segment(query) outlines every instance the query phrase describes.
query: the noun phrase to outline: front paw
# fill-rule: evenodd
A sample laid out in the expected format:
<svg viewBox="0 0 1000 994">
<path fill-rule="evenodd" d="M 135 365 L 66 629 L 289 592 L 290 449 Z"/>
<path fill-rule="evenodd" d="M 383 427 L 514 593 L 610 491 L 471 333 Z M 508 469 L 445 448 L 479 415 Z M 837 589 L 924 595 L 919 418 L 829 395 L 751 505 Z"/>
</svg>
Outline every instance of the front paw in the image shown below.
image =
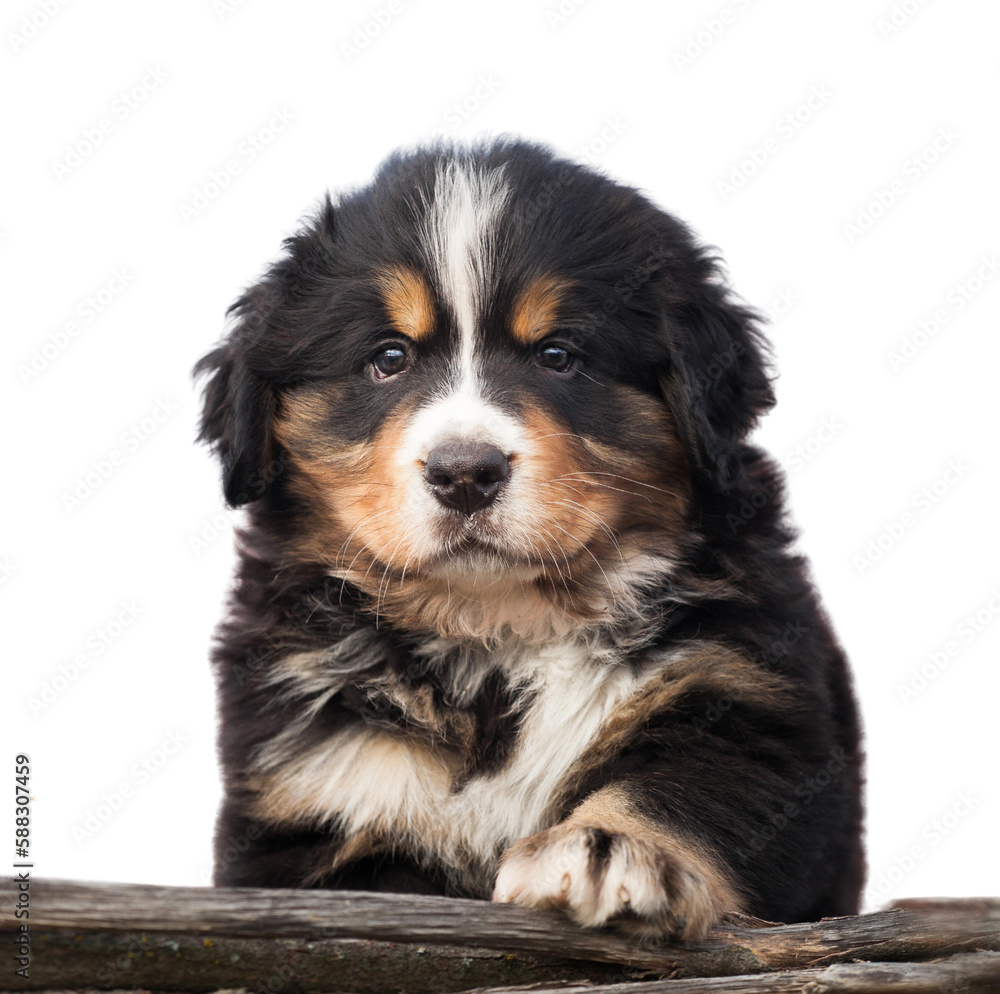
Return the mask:
<svg viewBox="0 0 1000 994">
<path fill-rule="evenodd" d="M 538 834 L 521 839 L 503 854 L 492 901 L 542 908 L 560 908 L 581 926 L 594 927 L 614 922 L 631 933 L 653 937 L 676 935 L 686 940 L 701 939 L 730 904 L 729 889 L 722 885 L 714 871 L 683 846 L 658 833 L 628 834 L 592 826 L 562 823 Z"/>
</svg>

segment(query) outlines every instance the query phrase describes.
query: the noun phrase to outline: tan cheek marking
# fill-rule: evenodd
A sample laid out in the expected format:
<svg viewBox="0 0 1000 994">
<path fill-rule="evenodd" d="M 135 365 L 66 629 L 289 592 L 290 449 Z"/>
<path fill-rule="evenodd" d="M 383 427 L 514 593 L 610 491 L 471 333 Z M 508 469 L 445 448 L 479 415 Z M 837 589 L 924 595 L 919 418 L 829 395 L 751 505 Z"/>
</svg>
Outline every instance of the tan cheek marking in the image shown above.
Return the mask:
<svg viewBox="0 0 1000 994">
<path fill-rule="evenodd" d="M 518 298 L 513 308 L 510 331 L 512 336 L 517 343 L 523 345 L 531 345 L 541 340 L 551 332 L 557 322 L 560 306 L 569 285 L 564 281 L 550 274 L 535 280 Z"/>
<path fill-rule="evenodd" d="M 301 387 L 284 397 L 281 413 L 275 422 L 275 435 L 278 440 L 299 463 L 341 461 L 348 459 L 356 459 L 363 454 L 366 447 L 362 444 L 346 447 L 334 448 L 330 431 L 330 423 L 338 406 L 343 401 L 341 391 L 331 384 L 317 383 Z"/>
<path fill-rule="evenodd" d="M 412 403 L 400 407 L 388 418 L 372 441 L 346 445 L 337 442 L 327 426 L 334 416 L 339 395 L 333 387 L 307 387 L 288 398 L 276 427 L 276 436 L 288 451 L 295 470 L 295 485 L 306 506 L 297 538 L 293 541 L 290 553 L 300 558 L 339 567 L 352 562 L 361 575 L 368 574 L 374 556 L 382 549 L 401 562 L 417 551 L 411 546 L 401 498 L 407 486 L 406 470 L 394 461 L 398 440 L 411 414 Z M 381 576 L 381 569 L 368 575 Z"/>
<path fill-rule="evenodd" d="M 569 556 L 601 561 L 606 571 L 623 565 L 618 543 L 626 529 L 639 526 L 672 540 L 683 533 L 690 500 L 690 473 L 668 409 L 638 392 L 621 386 L 622 410 L 641 423 L 645 441 L 643 450 L 627 445 L 611 446 L 574 434 L 542 409 L 527 407 L 523 416 L 525 431 L 531 442 L 531 454 L 522 464 L 535 498 L 535 509 L 542 525 L 549 528 L 559 548 Z"/>
<path fill-rule="evenodd" d="M 398 331 L 415 341 L 423 341 L 434 332 L 434 305 L 430 290 L 424 278 L 412 270 L 404 268 L 395 268 L 385 272 L 378 278 L 384 304 L 391 320 Z"/>
<path fill-rule="evenodd" d="M 542 513 L 541 524 L 554 526 L 552 538 L 571 558 L 582 552 L 582 546 L 614 520 L 616 491 L 606 487 L 587 486 L 586 450 L 581 441 L 569 430 L 540 409 L 527 407 L 523 416 L 525 432 L 530 441 L 531 452 L 518 469 L 529 476 L 529 486 Z"/>
<path fill-rule="evenodd" d="M 635 525 L 643 525 L 674 533 L 683 527 L 691 501 L 691 479 L 690 468 L 671 413 L 664 405 L 632 388 L 618 386 L 623 411 L 641 423 L 643 433 L 648 439 L 643 451 L 638 452 L 632 447 L 613 447 L 588 438 L 584 442 L 593 465 L 595 483 L 617 488 L 619 520 L 623 529 Z"/>
</svg>

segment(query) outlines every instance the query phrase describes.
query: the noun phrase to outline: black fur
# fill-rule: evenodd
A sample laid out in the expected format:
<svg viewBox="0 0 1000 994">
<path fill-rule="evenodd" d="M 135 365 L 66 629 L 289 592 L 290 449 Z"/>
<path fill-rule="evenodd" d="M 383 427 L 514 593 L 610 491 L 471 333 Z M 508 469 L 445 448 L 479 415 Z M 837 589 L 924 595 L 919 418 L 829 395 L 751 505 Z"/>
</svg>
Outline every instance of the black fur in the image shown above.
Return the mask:
<svg viewBox="0 0 1000 994">
<path fill-rule="evenodd" d="M 669 410 L 685 448 L 690 494 L 677 571 L 641 591 L 640 609 L 591 626 L 594 643 L 614 651 L 615 664 L 636 667 L 686 646 L 714 646 L 749 660 L 756 676 L 743 684 L 707 667 L 611 753 L 583 767 L 553 804 L 552 825 L 604 784 L 622 784 L 641 814 L 709 847 L 746 896 L 744 911 L 787 922 L 856 912 L 863 879 L 859 724 L 845 660 L 821 608 L 783 512 L 781 473 L 746 437 L 773 402 L 763 340 L 752 312 L 731 297 L 714 256 L 698 245 L 687 228 L 634 191 L 526 143 L 503 141 L 469 150 L 438 147 L 390 158 L 369 188 L 322 206 L 260 282 L 233 305 L 234 330 L 196 369 L 208 375 L 201 435 L 221 456 L 226 501 L 249 507 L 231 608 L 214 653 L 222 723 L 219 743 L 227 797 L 218 823 L 216 881 L 228 885 L 349 887 L 489 896 L 497 862 L 445 865 L 415 843 L 380 847 L 332 870 L 345 835 L 336 820 L 272 824 L 258 814 L 250 766 L 262 747 L 294 723 L 312 698 L 280 694 L 269 680 L 280 660 L 292 653 L 328 649 L 328 698 L 301 730 L 297 746 L 303 752 L 339 729 L 361 723 L 462 755 L 452 792 L 508 763 L 533 691 L 513 685 L 493 662 L 498 644 L 440 638 L 375 614 L 371 594 L 288 551 L 303 535 L 309 506 L 292 460 L 273 432 L 290 392 L 315 383 L 336 391 L 338 415 L 317 429 L 330 447 L 368 444 L 396 407 L 433 389 L 447 375 L 446 346 L 456 335 L 452 315 L 436 300 L 436 330 L 412 375 L 391 390 L 372 388 L 364 369 L 387 324 L 373 275 L 388 262 L 426 271 L 416 231 L 440 161 L 451 158 L 486 169 L 503 164 L 514 191 L 510 210 L 499 222 L 502 253 L 495 302 L 483 326 L 490 401 L 515 414 L 534 404 L 554 414 L 568 431 L 624 452 L 651 453 L 658 442 L 640 406 L 629 407 L 615 391 L 625 386 Z M 505 325 L 517 288 L 553 266 L 570 275 L 575 290 L 561 319 L 567 343 L 581 351 L 585 376 L 531 378 L 530 360 L 508 344 Z M 595 828 L 595 851 L 606 860 L 611 837 Z"/>
</svg>

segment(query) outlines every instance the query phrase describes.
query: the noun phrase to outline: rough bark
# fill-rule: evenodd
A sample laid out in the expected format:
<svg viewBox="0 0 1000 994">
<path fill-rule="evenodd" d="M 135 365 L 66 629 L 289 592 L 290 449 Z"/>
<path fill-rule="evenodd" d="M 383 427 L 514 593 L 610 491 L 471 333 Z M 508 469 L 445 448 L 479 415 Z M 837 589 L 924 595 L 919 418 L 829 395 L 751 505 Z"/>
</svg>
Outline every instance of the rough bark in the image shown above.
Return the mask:
<svg viewBox="0 0 1000 994">
<path fill-rule="evenodd" d="M 186 888 L 32 880 L 30 894 L 32 965 L 29 985 L 11 977 L 10 989 L 144 988 L 148 990 L 205 991 L 235 987 L 286 992 L 333 991 L 454 991 L 531 984 L 536 990 L 588 983 L 587 991 L 734 991 L 985 990 L 990 970 L 1000 974 L 997 956 L 962 956 L 957 954 L 1000 950 L 1000 899 L 913 902 L 874 914 L 787 926 L 744 919 L 718 926 L 702 944 L 638 945 L 610 930 L 582 931 L 561 915 L 475 901 L 418 896 L 325 891 Z M 16 885 L 6 880 L 0 886 L 3 905 L 11 907 Z M 3 943 L 7 947 L 15 921 L 5 916 Z M 642 978 L 671 978 L 670 985 L 649 986 Z M 695 986 L 678 986 L 678 978 L 699 978 Z"/>
</svg>

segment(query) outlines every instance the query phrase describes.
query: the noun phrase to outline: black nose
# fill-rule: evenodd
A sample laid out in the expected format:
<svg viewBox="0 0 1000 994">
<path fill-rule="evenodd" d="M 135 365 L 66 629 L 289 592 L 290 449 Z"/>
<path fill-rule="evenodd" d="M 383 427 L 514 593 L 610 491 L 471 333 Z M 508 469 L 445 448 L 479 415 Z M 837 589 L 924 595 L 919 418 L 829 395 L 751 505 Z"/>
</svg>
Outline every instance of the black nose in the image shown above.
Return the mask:
<svg viewBox="0 0 1000 994">
<path fill-rule="evenodd" d="M 438 446 L 431 451 L 424 468 L 424 479 L 438 500 L 445 506 L 470 515 L 492 503 L 510 473 L 508 460 L 500 450 L 488 444 L 471 442 L 449 442 Z"/>
</svg>

